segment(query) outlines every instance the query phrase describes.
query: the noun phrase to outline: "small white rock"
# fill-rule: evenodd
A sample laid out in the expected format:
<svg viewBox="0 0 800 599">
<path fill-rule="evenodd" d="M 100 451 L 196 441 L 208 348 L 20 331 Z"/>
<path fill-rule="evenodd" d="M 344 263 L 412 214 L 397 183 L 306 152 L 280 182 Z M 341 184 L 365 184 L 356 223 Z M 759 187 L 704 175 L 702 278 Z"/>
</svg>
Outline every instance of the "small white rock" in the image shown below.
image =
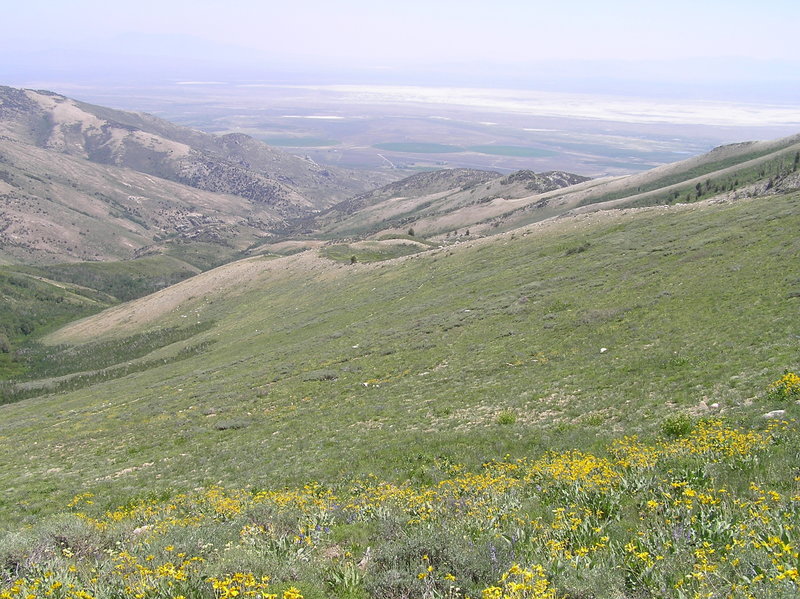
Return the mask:
<svg viewBox="0 0 800 599">
<path fill-rule="evenodd" d="M 786 410 L 780 409 L 776 410 L 774 410 L 767 413 L 763 414 L 763 417 L 769 419 L 774 418 L 778 418 L 782 416 L 786 413 Z"/>
<path fill-rule="evenodd" d="M 608 348 L 603 347 L 600 348 L 600 353 L 604 353 L 609 350 L 606 349 Z"/>
</svg>

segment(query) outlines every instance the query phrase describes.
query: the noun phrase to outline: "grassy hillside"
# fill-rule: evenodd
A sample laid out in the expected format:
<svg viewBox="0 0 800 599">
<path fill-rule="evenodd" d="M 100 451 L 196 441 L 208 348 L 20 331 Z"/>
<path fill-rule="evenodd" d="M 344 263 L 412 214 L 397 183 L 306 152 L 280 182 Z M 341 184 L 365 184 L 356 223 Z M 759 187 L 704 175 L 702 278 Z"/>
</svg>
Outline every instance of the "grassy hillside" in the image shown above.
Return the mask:
<svg viewBox="0 0 800 599">
<path fill-rule="evenodd" d="M 33 396 L 0 407 L 0 523 L 12 532 L 0 537 L 0 596 L 104 597 L 139 593 L 151 597 L 281 596 L 285 599 L 392 597 L 677 597 L 712 596 L 789 598 L 797 595 L 798 431 L 800 380 L 783 372 L 798 369 L 800 194 L 588 214 L 543 223 L 499 236 L 370 264 L 345 260 L 351 249 L 234 262 L 53 332 L 36 360 L 40 380 L 21 382 Z"/>
<path fill-rule="evenodd" d="M 66 512 L 34 528 L 0 536 L 0 597 L 104 597 L 121 596 L 217 598 L 242 596 L 274 599 L 426 598 L 573 599 L 591 597 L 796 597 L 799 583 L 796 546 L 800 496 L 790 474 L 799 436 L 796 423 L 774 420 L 759 432 L 732 427 L 708 418 L 693 427 L 669 428 L 659 440 L 649 443 L 630 437 L 615 440 L 601 456 L 579 451 L 547 453 L 539 458 L 493 459 L 474 472 L 443 458 L 428 467 L 429 481 L 397 484 L 368 476 L 333 487 L 312 483 L 293 489 L 230 489 L 214 486 L 170 497 L 149 497 L 103 512 L 92 493 L 76 494 Z"/>
<path fill-rule="evenodd" d="M 43 370 L 52 370 L 50 362 L 52 352 L 37 346 L 37 340 L 54 329 L 76 319 L 95 313 L 114 304 L 143 296 L 182 280 L 199 272 L 199 268 L 170 256 L 154 256 L 123 262 L 88 262 L 33 266 L 16 265 L 0 267 L 0 380 L 38 378 Z M 8 385 L 0 388 L 0 402 L 10 400 Z M 95 356 L 89 361 L 101 364 L 102 358 Z"/>
<path fill-rule="evenodd" d="M 90 288 L 109 295 L 121 301 L 125 301 L 146 295 L 198 273 L 200 269 L 186 262 L 167 256 L 153 256 L 122 262 L 87 262 L 59 264 L 36 267 L 16 267 L 16 270 L 46 277 L 50 279 Z"/>
<path fill-rule="evenodd" d="M 21 377 L 26 369 L 14 352 L 27 339 L 34 335 L 46 332 L 82 316 L 97 312 L 113 303 L 113 298 L 93 290 L 56 284 L 8 267 L 0 267 L 0 351 L 0 380 L 11 377 Z"/>
<path fill-rule="evenodd" d="M 546 449 L 603 447 L 614 435 L 657 432 L 667 417 L 715 415 L 749 421 L 772 409 L 796 410 L 794 404 L 775 406 L 761 400 L 766 385 L 797 364 L 798 273 L 797 267 L 800 196 L 792 194 L 728 204 L 698 205 L 582 216 L 451 249 L 435 250 L 390 262 L 351 265 L 305 254 L 270 260 L 256 259 L 225 266 L 62 331 L 52 339 L 125 344 L 125 337 L 155 327 L 141 370 L 106 382 L 88 381 L 79 392 L 46 395 L 0 407 L 0 462 L 11 465 L 21 453 L 26 456 L 26 476 L 3 468 L 0 513 L 5 524 L 36 518 L 79 491 L 94 491 L 105 506 L 139 495 L 220 482 L 235 486 L 331 481 L 371 472 L 396 480 L 421 478 L 436 459 L 448 458 L 472 467 L 496 456 L 537 454 Z M 176 340 L 168 331 L 209 322 L 188 339 Z M 224 280 L 225 273 L 238 269 L 244 274 Z M 117 323 L 106 334 L 103 322 Z"/>
<path fill-rule="evenodd" d="M 795 143 L 786 148 L 763 150 L 715 159 L 711 159 L 678 173 L 666 173 L 662 176 L 653 178 L 642 185 L 632 189 L 604 194 L 584 201 L 584 205 L 611 201 L 626 198 L 633 198 L 629 205 L 638 206 L 664 204 L 679 201 L 686 203 L 716 196 L 726 192 L 734 192 L 754 183 L 766 182 L 765 191 L 769 190 L 800 169 L 800 147 Z"/>
</svg>

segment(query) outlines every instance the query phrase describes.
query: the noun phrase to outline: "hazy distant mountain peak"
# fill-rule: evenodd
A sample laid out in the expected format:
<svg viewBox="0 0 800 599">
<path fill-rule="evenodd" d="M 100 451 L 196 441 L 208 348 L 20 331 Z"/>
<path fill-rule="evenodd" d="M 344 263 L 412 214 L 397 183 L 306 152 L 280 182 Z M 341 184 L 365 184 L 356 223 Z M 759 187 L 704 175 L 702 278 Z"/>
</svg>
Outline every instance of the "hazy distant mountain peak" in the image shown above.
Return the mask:
<svg viewBox="0 0 800 599">
<path fill-rule="evenodd" d="M 147 114 L 127 112 L 87 104 L 50 92 L 0 87 L 0 240 L 3 256 L 14 261 L 99 260 L 129 258 L 144 252 L 158 252 L 164 243 L 209 242 L 220 247 L 227 255 L 265 235 L 286 220 L 314 212 L 386 181 L 386 177 L 372 173 L 355 174 L 321 167 L 303 159 L 291 156 L 240 133 L 216 136 L 181 127 Z"/>
<path fill-rule="evenodd" d="M 84 158 L 94 162 L 117 165 L 210 191 L 223 192 L 241 196 L 258 203 L 273 206 L 286 217 L 297 216 L 310 208 L 316 209 L 329 206 L 349 196 L 372 187 L 376 181 L 386 182 L 370 174 L 344 172 L 322 167 L 268 146 L 242 133 L 233 133 L 216 136 L 178 126 L 151 115 L 127 112 L 91 105 L 52 93 L 3 87 L 0 91 L 0 101 L 5 109 L 0 116 L 0 127 L 36 146 Z"/>
<path fill-rule="evenodd" d="M 292 233 L 330 237 L 365 238 L 409 233 L 434 241 L 490 234 L 570 213 L 620 207 L 692 202 L 716 197 L 735 198 L 797 188 L 800 163 L 800 136 L 722 146 L 706 154 L 630 176 L 592 180 L 567 172 L 522 170 L 509 174 L 463 168 L 422 172 L 387 185 L 388 173 L 346 172 L 284 153 L 238 131 L 216 136 L 182 127 L 148 114 L 121 111 L 85 103 L 50 92 L 0 87 L 0 259 L 21 262 L 120 259 L 173 250 L 180 244 L 209 243 L 218 260 L 229 259 L 234 253 Z"/>
<path fill-rule="evenodd" d="M 43 112 L 51 127 L 49 136 L 43 147 L 72 155 L 77 155 L 95 162 L 111 163 L 126 166 L 126 152 L 135 147 L 146 147 L 155 152 L 173 159 L 188 156 L 192 150 L 189 145 L 113 121 L 101 118 L 85 110 L 74 101 L 63 96 L 26 90 L 26 94 Z"/>
</svg>

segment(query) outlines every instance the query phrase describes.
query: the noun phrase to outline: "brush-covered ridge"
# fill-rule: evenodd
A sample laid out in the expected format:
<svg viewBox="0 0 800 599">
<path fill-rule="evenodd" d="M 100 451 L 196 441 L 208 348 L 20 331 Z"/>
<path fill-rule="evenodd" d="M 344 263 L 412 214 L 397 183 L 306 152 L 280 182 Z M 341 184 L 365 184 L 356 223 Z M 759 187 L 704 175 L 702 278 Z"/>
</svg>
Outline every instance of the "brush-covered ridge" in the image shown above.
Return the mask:
<svg viewBox="0 0 800 599">
<path fill-rule="evenodd" d="M 0 537 L 0 599 L 51 597 L 85 599 L 114 596 L 223 598 L 243 596 L 275 599 L 423 597 L 502 599 L 554 599 L 566 597 L 795 597 L 800 589 L 798 562 L 800 487 L 790 465 L 797 456 L 798 429 L 796 421 L 774 420 L 756 430 L 732 427 L 713 417 L 694 423 L 673 420 L 658 439 L 617 438 L 598 455 L 578 450 L 514 457 L 501 455 L 473 471 L 442 457 L 425 467 L 426 480 L 400 483 L 368 476 L 335 486 L 310 482 L 301 487 L 233 489 L 214 485 L 184 493 L 137 499 L 107 510 L 97 505 L 106 499 L 87 492 L 74 496 L 62 513 L 30 529 Z"/>
</svg>

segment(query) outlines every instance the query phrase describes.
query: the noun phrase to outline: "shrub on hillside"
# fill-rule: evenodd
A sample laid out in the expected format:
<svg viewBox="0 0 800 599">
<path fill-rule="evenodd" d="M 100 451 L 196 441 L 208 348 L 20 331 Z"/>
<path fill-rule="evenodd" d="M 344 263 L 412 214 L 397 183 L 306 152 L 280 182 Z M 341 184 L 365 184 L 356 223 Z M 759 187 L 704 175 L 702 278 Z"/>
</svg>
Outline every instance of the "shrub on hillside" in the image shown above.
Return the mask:
<svg viewBox="0 0 800 599">
<path fill-rule="evenodd" d="M 302 379 L 304 382 L 319 381 L 333 381 L 338 379 L 338 372 L 331 369 L 320 369 L 318 370 L 310 371 L 302 375 Z"/>
<path fill-rule="evenodd" d="M 800 376 L 793 372 L 787 370 L 782 377 L 769 385 L 767 392 L 768 399 L 781 401 L 792 400 L 800 400 Z"/>
<path fill-rule="evenodd" d="M 666 417 L 662 422 L 660 427 L 661 435 L 669 439 L 674 439 L 687 436 L 693 430 L 693 423 L 691 418 L 685 413 L 680 413 Z"/>
<path fill-rule="evenodd" d="M 496 422 L 502 425 L 510 425 L 515 423 L 517 419 L 516 413 L 511 410 L 504 410 L 497 415 Z"/>
</svg>

